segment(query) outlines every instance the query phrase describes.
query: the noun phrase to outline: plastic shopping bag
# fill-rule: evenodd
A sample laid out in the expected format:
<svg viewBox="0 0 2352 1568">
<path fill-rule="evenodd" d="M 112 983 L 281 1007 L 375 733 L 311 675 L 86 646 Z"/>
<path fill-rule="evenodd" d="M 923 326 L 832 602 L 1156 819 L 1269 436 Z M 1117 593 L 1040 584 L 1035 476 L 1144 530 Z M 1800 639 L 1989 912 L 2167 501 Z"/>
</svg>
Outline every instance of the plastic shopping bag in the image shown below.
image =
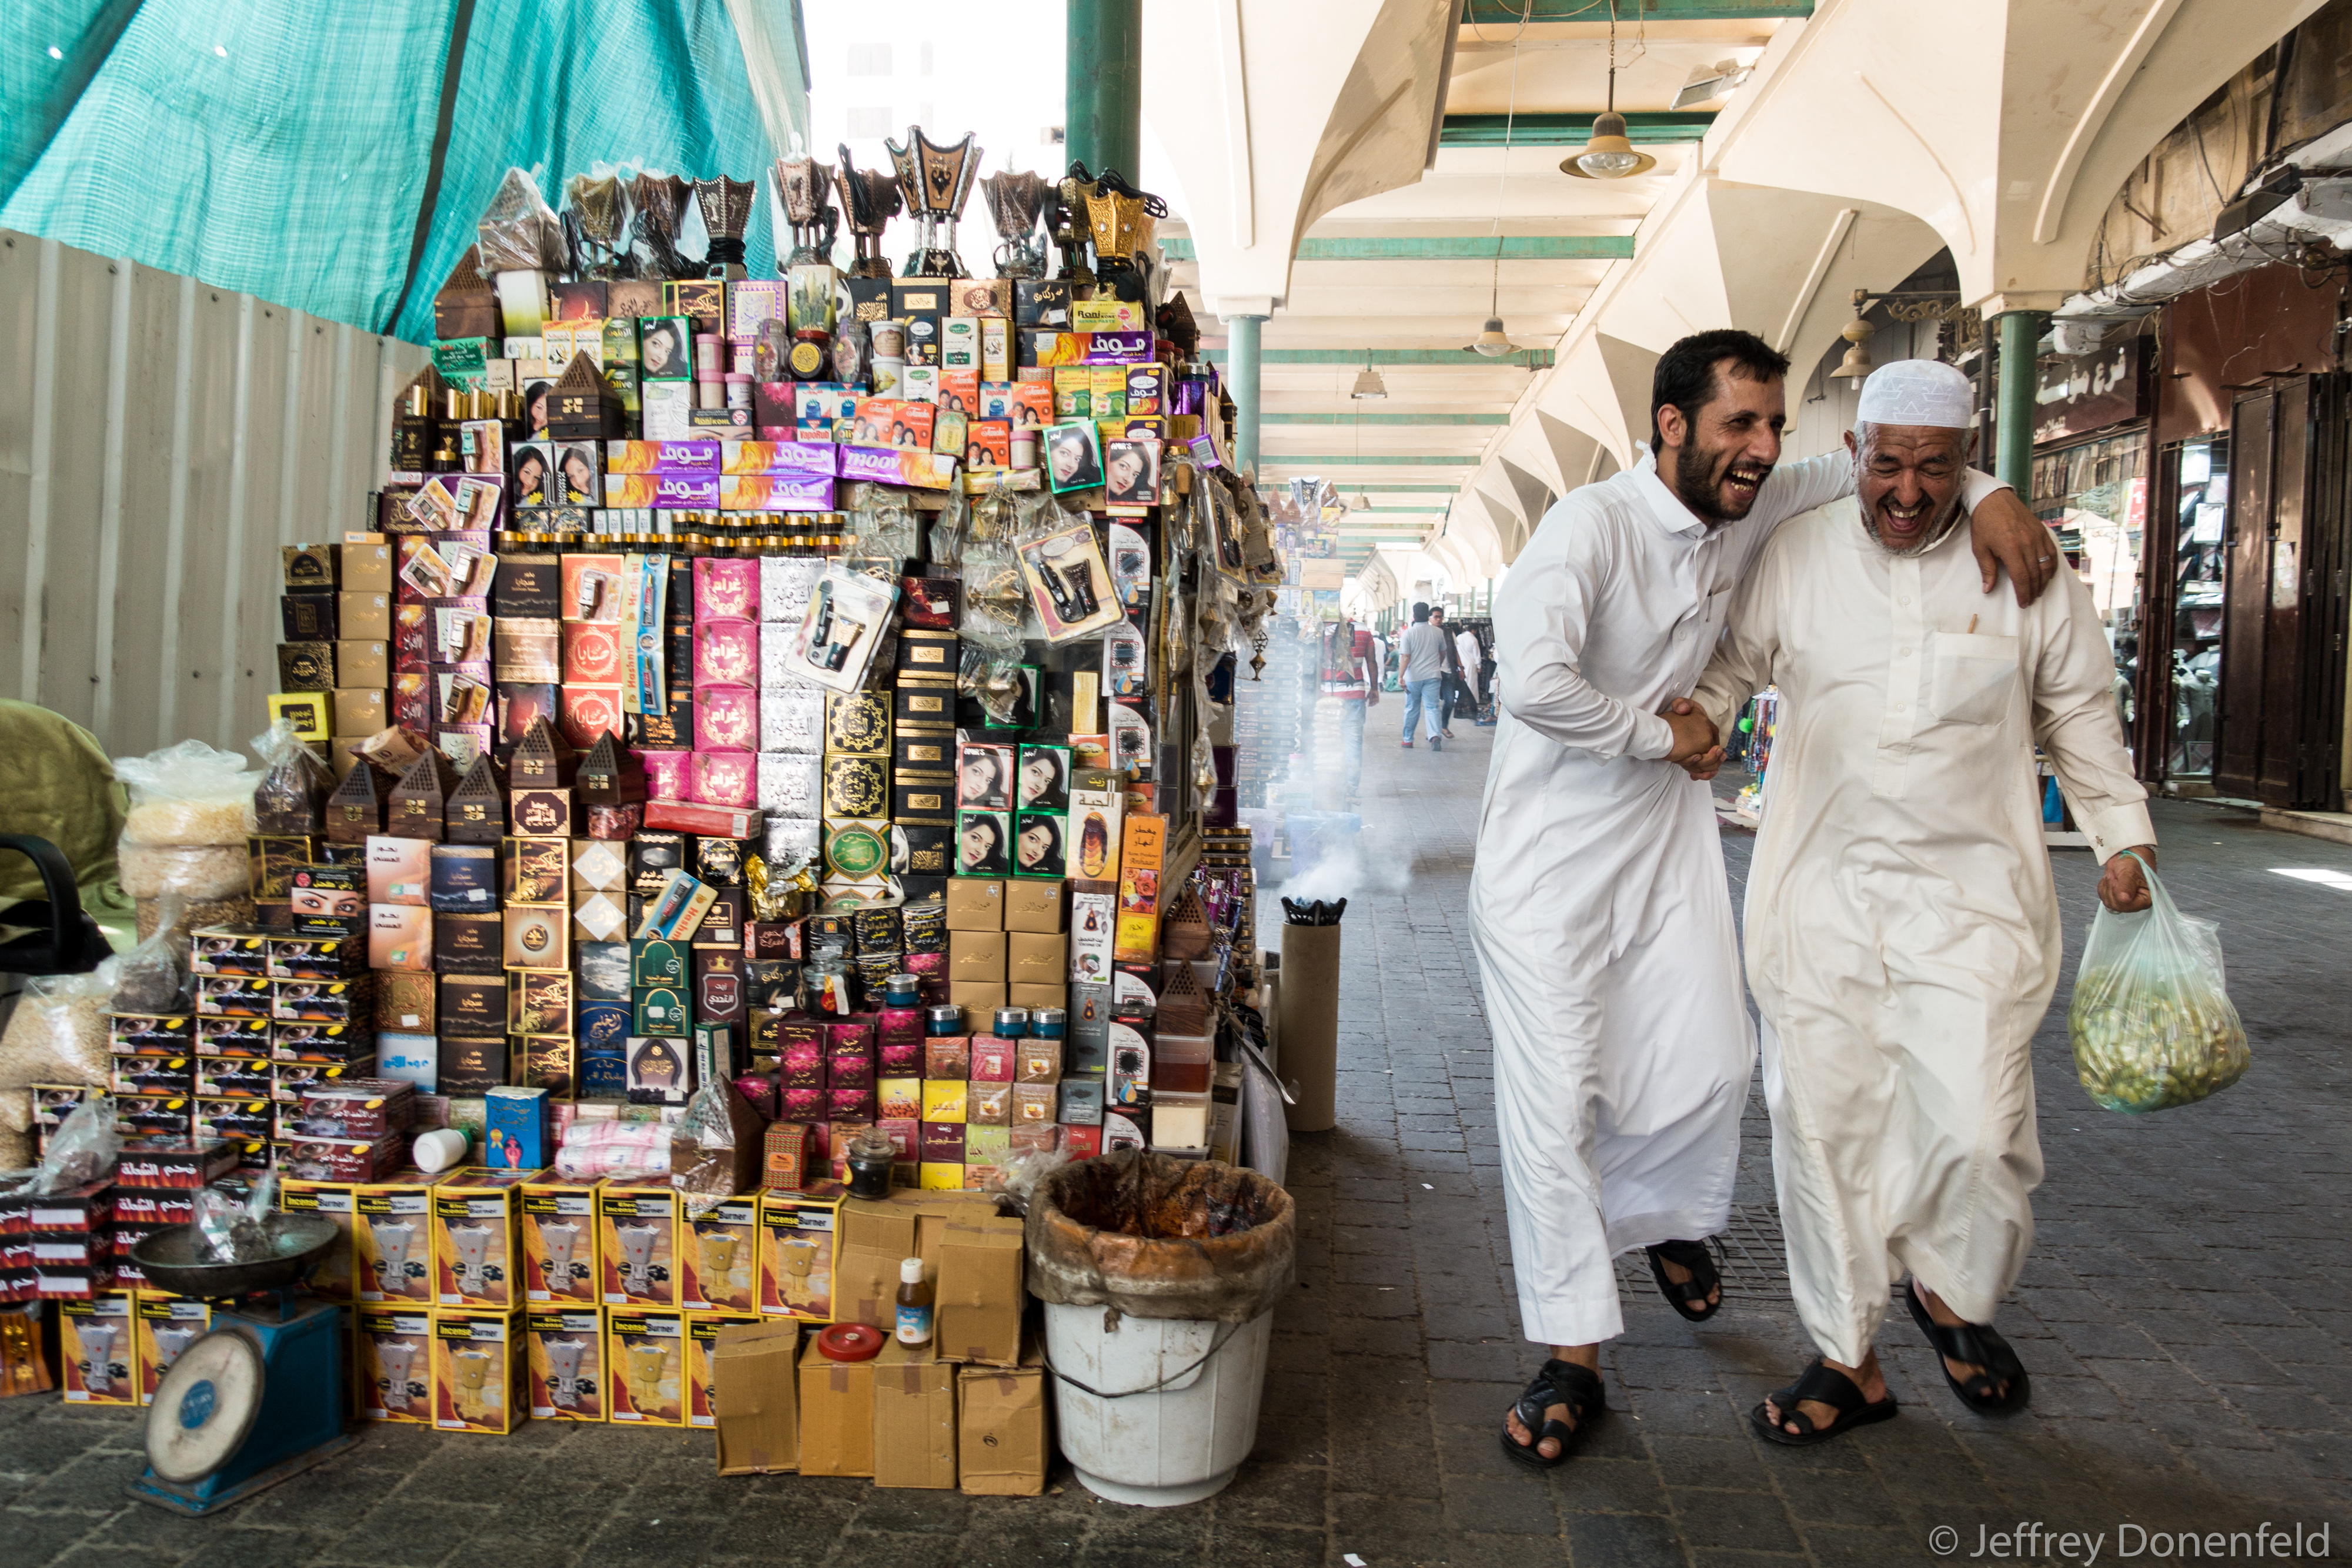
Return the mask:
<svg viewBox="0 0 2352 1568">
<path fill-rule="evenodd" d="M 2133 915 L 2097 910 L 2080 966 L 2069 1013 L 2069 1035 L 2080 1081 L 2095 1103 L 2111 1110 L 2142 1113 L 2192 1103 L 2233 1085 L 2250 1066 L 2250 1052 L 2241 1019 L 2226 994 L 2223 957 L 2216 924 L 2182 915 L 2152 869 L 2142 864 L 2153 899 L 2151 909 Z"/>
</svg>

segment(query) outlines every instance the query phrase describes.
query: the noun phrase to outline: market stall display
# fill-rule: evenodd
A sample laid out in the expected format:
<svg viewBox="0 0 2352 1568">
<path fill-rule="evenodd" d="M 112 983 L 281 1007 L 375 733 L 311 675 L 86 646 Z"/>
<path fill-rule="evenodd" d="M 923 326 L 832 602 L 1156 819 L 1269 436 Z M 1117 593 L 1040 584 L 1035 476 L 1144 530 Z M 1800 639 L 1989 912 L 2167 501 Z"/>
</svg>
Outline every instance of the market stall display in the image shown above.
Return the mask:
<svg viewBox="0 0 2352 1568">
<path fill-rule="evenodd" d="M 754 186 L 732 180 L 574 179 L 555 211 L 526 172 L 511 170 L 436 303 L 435 363 L 398 397 L 373 528 L 282 551 L 281 650 L 259 773 L 205 747 L 122 765 L 133 794 L 121 858 L 173 986 L 58 1004 L 74 1071 L 36 1092 L 42 1126 L 109 1090 L 122 1159 L 86 1197 L 89 1261 L 69 1293 L 41 1276 L 22 1293 L 121 1303 L 126 1322 L 171 1295 L 141 1274 L 133 1244 L 188 1216 L 131 1175 L 167 1169 L 169 1190 L 256 1191 L 338 1230 L 304 1289 L 356 1310 L 341 1343 L 354 1416 L 494 1435 L 530 1417 L 718 1428 L 728 1464 L 728 1368 L 797 1399 L 801 1467 L 912 1486 L 957 1485 L 958 1365 L 1030 1384 L 1020 1222 L 999 1210 L 1052 1166 L 1119 1149 L 1237 1163 L 1256 957 L 1249 832 L 1238 827 L 1233 685 L 1281 576 L 1255 493 L 1229 464 L 1228 402 L 1151 241 L 1161 204 L 1113 173 L 989 186 L 1001 277 L 965 277 L 956 235 L 981 151 L 915 131 L 888 174 L 783 159 L 772 174 L 797 242 L 776 278 L 746 277 L 737 247 Z M 864 1364 L 857 1331 L 760 1355 L 778 1323 L 892 1329 L 902 1286 L 928 1295 L 931 1336 L 884 1353 L 896 1374 L 859 1396 L 808 1368 Z M 1043 1401 L 991 1385 L 978 1429 L 1023 1433 L 1042 1485 Z M 901 201 L 924 232 L 898 277 L 868 246 Z M 677 221 L 690 200 L 711 239 L 705 262 L 679 258 Z M 845 215 L 860 252 L 847 272 L 828 258 Z M 997 1456 L 979 1490 L 1025 1490 Z M 1041 223 L 1064 250 L 1048 277 Z"/>
</svg>

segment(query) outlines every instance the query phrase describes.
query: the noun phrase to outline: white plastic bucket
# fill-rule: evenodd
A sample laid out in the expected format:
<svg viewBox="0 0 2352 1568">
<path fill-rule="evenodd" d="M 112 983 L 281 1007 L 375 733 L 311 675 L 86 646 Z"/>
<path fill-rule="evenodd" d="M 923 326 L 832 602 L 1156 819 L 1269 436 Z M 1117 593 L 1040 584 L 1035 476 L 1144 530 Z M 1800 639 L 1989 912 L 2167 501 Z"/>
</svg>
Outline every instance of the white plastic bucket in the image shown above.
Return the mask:
<svg viewBox="0 0 2352 1568">
<path fill-rule="evenodd" d="M 1152 1320 L 1118 1314 L 1102 1306 L 1045 1305 L 1047 1349 L 1053 1366 L 1060 1445 L 1084 1487 L 1108 1500 L 1150 1507 L 1177 1506 L 1210 1497 L 1226 1486 L 1255 1444 L 1271 1332 L 1270 1312 L 1244 1325 L 1193 1320 Z M 1101 1394 L 1125 1397 L 1101 1397 L 1073 1385 L 1072 1379 Z"/>
</svg>

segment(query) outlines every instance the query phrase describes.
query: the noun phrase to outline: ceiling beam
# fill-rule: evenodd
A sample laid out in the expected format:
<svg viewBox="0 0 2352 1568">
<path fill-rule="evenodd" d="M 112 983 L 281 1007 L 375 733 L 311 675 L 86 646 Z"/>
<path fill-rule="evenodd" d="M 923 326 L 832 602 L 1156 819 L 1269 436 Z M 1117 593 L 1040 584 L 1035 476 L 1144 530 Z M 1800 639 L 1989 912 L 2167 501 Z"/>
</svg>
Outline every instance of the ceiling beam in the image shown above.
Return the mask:
<svg viewBox="0 0 2352 1568">
<path fill-rule="evenodd" d="M 1506 426 L 1511 422 L 1507 413 L 1334 413 L 1262 412 L 1261 424 L 1367 426 Z"/>
<path fill-rule="evenodd" d="M 1576 260 L 1611 260 L 1630 258 L 1634 253 L 1633 235 L 1451 235 L 1309 238 L 1299 243 L 1293 258 L 1301 261 L 1388 261 L 1447 259 Z M 1164 257 L 1172 264 L 1197 260 L 1194 242 L 1188 237 L 1168 237 L 1160 241 Z M 1515 137 L 1524 141 L 1523 131 L 1533 116 L 1521 115 Z M 1692 135 L 1674 140 L 1696 140 Z"/>
<path fill-rule="evenodd" d="M 1613 15 L 1622 26 L 1645 21 L 1657 23 L 1810 18 L 1814 11 L 1814 0 L 1621 0 Z M 1589 0 L 1469 0 L 1461 21 L 1466 25 L 1517 24 L 1523 18 L 1531 24 L 1607 21 L 1611 16 Z"/>
<path fill-rule="evenodd" d="M 1514 114 L 1448 114 L 1439 135 L 1443 147 L 1582 146 L 1590 138 L 1596 111 L 1572 112 L 1524 112 Z M 1625 111 L 1628 141 L 1636 145 L 1696 142 L 1701 140 L 1716 117 L 1716 110 Z"/>
<path fill-rule="evenodd" d="M 1465 350 L 1419 350 L 1377 349 L 1368 351 L 1373 365 L 1437 366 L 1471 369 L 1512 367 L 1532 369 L 1549 368 L 1553 364 L 1555 351 L 1550 349 L 1519 349 L 1509 354 L 1490 359 Z M 1368 355 L 1364 350 L 1289 350 L 1267 349 L 1260 356 L 1262 365 L 1341 365 L 1361 367 Z M 1205 349 L 1202 357 L 1213 362 L 1223 362 L 1228 355 L 1224 349 Z"/>
<path fill-rule="evenodd" d="M 1483 456 L 1456 455 L 1312 455 L 1266 453 L 1261 455 L 1262 465 L 1295 467 L 1319 465 L 1437 467 L 1476 466 L 1484 462 Z"/>
</svg>

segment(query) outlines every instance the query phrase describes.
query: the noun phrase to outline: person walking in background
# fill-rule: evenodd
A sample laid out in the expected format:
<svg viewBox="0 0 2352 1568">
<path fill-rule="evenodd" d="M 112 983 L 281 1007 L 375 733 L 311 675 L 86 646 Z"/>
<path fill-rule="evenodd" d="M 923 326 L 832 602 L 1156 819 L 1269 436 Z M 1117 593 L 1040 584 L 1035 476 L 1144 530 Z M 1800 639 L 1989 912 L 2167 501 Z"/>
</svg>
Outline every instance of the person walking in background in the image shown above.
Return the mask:
<svg viewBox="0 0 2352 1568">
<path fill-rule="evenodd" d="M 1379 677 L 1372 634 L 1344 617 L 1326 627 L 1321 660 L 1321 693 L 1340 702 L 1344 790 L 1350 805 L 1358 794 L 1360 778 L 1366 711 L 1378 701 Z"/>
<path fill-rule="evenodd" d="M 1476 635 L 1465 625 L 1454 637 L 1463 684 L 1474 719 L 1486 702 L 1483 664 L 1484 653 Z"/>
<path fill-rule="evenodd" d="M 1440 605 L 1432 608 L 1431 623 L 1444 637 L 1444 674 L 1442 678 L 1440 735 L 1444 739 L 1455 738 L 1449 726 L 1464 688 L 1464 673 L 1454 640 L 1445 626 L 1444 607 Z"/>
<path fill-rule="evenodd" d="M 1426 711 L 1427 737 L 1432 751 L 1441 750 L 1440 694 L 1444 674 L 1446 640 L 1443 632 L 1431 623 L 1431 606 L 1423 601 L 1413 604 L 1413 623 L 1402 638 L 1400 648 L 1401 675 L 1406 695 L 1402 740 L 1402 748 L 1412 748 L 1416 720 Z"/>
</svg>

